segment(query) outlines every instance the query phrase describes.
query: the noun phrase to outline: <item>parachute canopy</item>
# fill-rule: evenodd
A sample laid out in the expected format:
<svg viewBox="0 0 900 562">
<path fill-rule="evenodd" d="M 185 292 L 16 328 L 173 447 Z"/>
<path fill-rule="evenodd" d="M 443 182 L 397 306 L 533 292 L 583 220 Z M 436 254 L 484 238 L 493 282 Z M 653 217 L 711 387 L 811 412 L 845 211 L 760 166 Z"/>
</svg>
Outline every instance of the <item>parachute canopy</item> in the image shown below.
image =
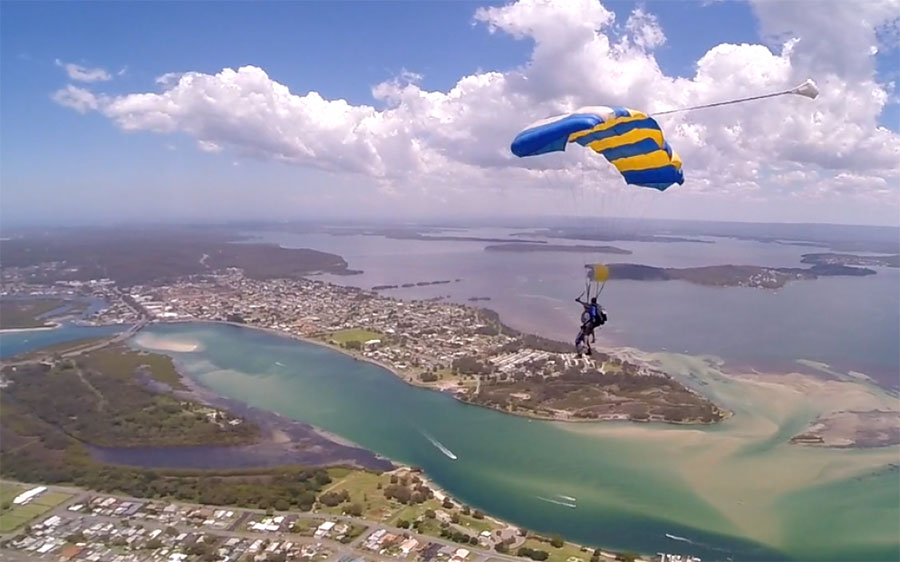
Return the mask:
<svg viewBox="0 0 900 562">
<path fill-rule="evenodd" d="M 673 184 L 683 184 L 682 164 L 678 155 L 669 147 L 657 122 L 643 112 L 621 107 L 603 107 L 598 106 L 580 108 L 572 113 L 556 116 L 533 123 L 518 134 L 512 143 L 511 150 L 518 157 L 534 156 L 556 151 L 565 151 L 567 144 L 573 142 L 586 146 L 601 154 L 619 170 L 627 184 L 653 188 L 663 191 Z"/>
<path fill-rule="evenodd" d="M 604 282 L 608 280 L 609 276 L 609 269 L 606 265 L 600 264 L 589 264 L 585 266 L 587 282 Z"/>
</svg>

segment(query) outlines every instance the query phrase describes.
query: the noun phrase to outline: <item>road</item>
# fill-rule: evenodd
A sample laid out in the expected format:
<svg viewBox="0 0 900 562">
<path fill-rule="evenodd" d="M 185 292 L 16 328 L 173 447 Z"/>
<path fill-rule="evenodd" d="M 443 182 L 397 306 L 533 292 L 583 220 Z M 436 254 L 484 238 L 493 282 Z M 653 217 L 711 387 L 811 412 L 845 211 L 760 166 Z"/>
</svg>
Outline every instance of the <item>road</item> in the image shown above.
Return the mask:
<svg viewBox="0 0 900 562">
<path fill-rule="evenodd" d="M 464 548 L 472 552 L 466 562 L 486 562 L 488 558 L 504 562 L 523 562 L 523 558 L 502 554 L 476 546 L 463 545 L 447 540 L 417 533 L 413 530 L 400 528 L 355 517 L 307 512 L 278 512 L 297 516 L 301 519 L 327 519 L 365 526 L 367 530 L 348 544 L 324 538 L 306 537 L 291 533 L 269 533 L 246 530 L 228 530 L 211 527 L 184 525 L 172 525 L 181 532 L 202 532 L 224 538 L 238 537 L 243 538 L 271 538 L 286 539 L 296 543 L 313 543 L 320 542 L 336 552 L 326 562 L 335 562 L 343 556 L 365 557 L 378 562 L 397 562 L 404 559 L 380 555 L 372 551 L 360 549 L 360 545 L 371 532 L 381 527 L 393 533 L 406 534 L 424 544 L 429 542 L 449 546 Z M 78 488 L 66 486 L 48 485 L 49 491 L 71 494 L 71 498 L 41 516 L 40 521 L 54 514 L 69 518 L 76 517 L 94 518 L 98 521 L 119 522 L 123 518 L 79 513 L 68 511 L 68 507 L 77 503 L 83 503 L 88 497 L 100 495 L 127 501 L 147 502 L 148 498 L 137 498 L 125 495 L 93 492 Z M 0 562 L 4 560 L 28 560 L 33 561 L 37 559 L 15 551 L 0 549 Z M 175 505 L 202 508 L 220 508 L 225 506 L 213 506 L 177 501 L 172 501 Z M 237 512 L 265 515 L 265 510 L 246 508 L 232 508 Z M 141 519 L 141 524 L 148 528 L 164 528 L 168 525 Z M 12 532 L 4 536 L 0 535 L 0 540 L 14 536 L 18 532 Z M 5 484 L 21 483 L 3 480 Z"/>
</svg>

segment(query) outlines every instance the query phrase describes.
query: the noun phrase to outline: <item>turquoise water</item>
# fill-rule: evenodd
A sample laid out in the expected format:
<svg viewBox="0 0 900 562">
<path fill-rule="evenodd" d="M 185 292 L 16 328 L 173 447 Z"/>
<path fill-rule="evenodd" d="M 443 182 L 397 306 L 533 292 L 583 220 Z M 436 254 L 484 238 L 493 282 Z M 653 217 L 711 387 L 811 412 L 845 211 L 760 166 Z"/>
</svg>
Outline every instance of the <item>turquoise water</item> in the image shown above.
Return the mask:
<svg viewBox="0 0 900 562">
<path fill-rule="evenodd" d="M 103 326 L 82 326 L 71 324 L 65 324 L 53 330 L 35 330 L 4 332 L 0 332 L 0 359 L 36 349 L 76 340 L 87 338 L 100 337 L 123 331 L 128 327 L 115 325 Z"/>
<path fill-rule="evenodd" d="M 788 426 L 815 416 L 815 407 L 804 403 L 787 414 L 743 414 L 754 410 L 749 403 L 740 408 L 742 414 L 718 427 L 702 429 L 629 424 L 564 424 L 533 421 L 459 403 L 446 395 L 409 386 L 382 369 L 323 348 L 245 328 L 205 324 L 153 325 L 148 341 L 188 341 L 202 345 L 195 353 L 171 353 L 186 374 L 223 395 L 316 425 L 400 462 L 423 467 L 438 484 L 463 501 L 502 518 L 541 532 L 558 532 L 577 542 L 647 552 L 670 550 L 695 553 L 707 560 L 728 558 L 752 560 L 785 558 L 877 560 L 900 555 L 900 545 L 883 519 L 865 527 L 881 541 L 844 548 L 843 544 L 858 531 L 856 525 L 838 526 L 829 512 L 854 499 L 859 487 L 848 488 L 816 474 L 826 464 L 852 474 L 881 466 L 899 455 L 897 448 L 872 452 L 807 450 L 786 445 L 790 432 L 764 427 L 773 420 Z M 712 385 L 732 407 L 764 390 L 731 380 L 711 378 Z M 775 502 L 798 493 L 807 509 L 819 514 L 813 521 L 797 522 L 810 516 L 793 509 L 776 509 Z M 900 482 L 875 479 L 864 485 L 870 495 L 900 495 Z M 760 492 L 753 475 L 769 471 L 785 481 Z M 881 504 L 870 508 L 900 520 L 900 507 Z M 578 498 L 574 509 L 560 504 L 560 495 Z M 431 439 L 435 440 L 459 458 L 451 460 Z M 691 543 L 671 541 L 666 533 L 690 539 Z M 859 513 L 870 512 L 869 504 L 857 504 Z M 819 538 L 815 545 L 806 542 L 810 534 Z M 798 479 L 797 472 L 810 474 Z"/>
</svg>

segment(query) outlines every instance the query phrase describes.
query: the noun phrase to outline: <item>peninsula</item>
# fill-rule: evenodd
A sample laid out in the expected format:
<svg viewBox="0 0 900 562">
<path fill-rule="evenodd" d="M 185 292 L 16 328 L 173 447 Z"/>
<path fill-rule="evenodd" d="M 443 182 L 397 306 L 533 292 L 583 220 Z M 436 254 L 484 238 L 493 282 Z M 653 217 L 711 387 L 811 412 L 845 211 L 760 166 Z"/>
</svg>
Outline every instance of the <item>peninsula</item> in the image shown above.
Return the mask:
<svg viewBox="0 0 900 562">
<path fill-rule="evenodd" d="M 26 268 L 4 268 L 5 286 L 15 294 L 51 293 L 76 288 L 110 304 L 91 319 L 101 324 L 147 321 L 230 321 L 317 342 L 381 365 L 410 384 L 450 393 L 460 400 L 518 415 L 569 421 L 604 420 L 659 421 L 677 423 L 712 423 L 727 417 L 727 413 L 671 377 L 647 365 L 640 365 L 614 353 L 597 353 L 592 357 L 576 358 L 570 345 L 523 334 L 503 325 L 495 313 L 482 309 L 436 301 L 403 301 L 371 292 L 305 279 L 254 279 L 235 267 L 148 285 L 134 285 L 122 291 L 112 280 L 58 281 L 53 286 L 33 284 Z M 53 264 L 41 264 L 45 275 L 53 276 Z"/>
</svg>

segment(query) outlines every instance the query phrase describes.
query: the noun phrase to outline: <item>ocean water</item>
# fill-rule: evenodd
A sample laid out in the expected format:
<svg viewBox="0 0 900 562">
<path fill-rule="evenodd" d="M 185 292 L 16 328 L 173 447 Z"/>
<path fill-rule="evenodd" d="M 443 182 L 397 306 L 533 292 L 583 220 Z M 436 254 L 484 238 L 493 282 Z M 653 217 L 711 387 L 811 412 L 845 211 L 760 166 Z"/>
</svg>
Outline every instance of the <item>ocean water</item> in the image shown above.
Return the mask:
<svg viewBox="0 0 900 562">
<path fill-rule="evenodd" d="M 168 352 L 186 375 L 225 396 L 313 424 L 398 461 L 423 467 L 430 477 L 460 500 L 500 517 L 543 533 L 557 533 L 586 544 L 651 553 L 663 550 L 695 554 L 707 560 L 886 560 L 900 557 L 900 541 L 895 530 L 900 519 L 900 480 L 890 466 L 900 458 L 900 447 L 859 450 L 829 450 L 788 445 L 789 438 L 821 414 L 844 407 L 867 409 L 896 406 L 896 397 L 867 384 L 827 381 L 802 376 L 728 377 L 698 358 L 670 353 L 653 356 L 687 384 L 700 384 L 717 402 L 735 412 L 735 417 L 710 428 L 628 423 L 574 424 L 534 421 L 460 403 L 446 395 L 409 386 L 381 368 L 323 348 L 247 328 L 209 324 L 152 325 L 134 344 L 160 349 L 162 343 L 198 345 L 193 352 Z"/>
<path fill-rule="evenodd" d="M 606 344 L 635 346 L 643 350 L 712 355 L 725 360 L 733 369 L 791 371 L 807 369 L 796 360 L 821 361 L 844 373 L 851 370 L 865 373 L 886 386 L 900 388 L 900 269 L 876 268 L 878 274 L 865 277 L 830 277 L 790 283 L 779 290 L 705 287 L 678 281 L 658 282 L 610 281 L 599 298 L 611 320 L 598 334 Z M 449 297 L 452 301 L 467 303 L 470 297 L 489 297 L 491 301 L 475 303 L 498 311 L 506 323 L 523 330 L 566 341 L 574 339 L 581 307 L 573 301 L 583 289 L 582 264 L 597 262 L 629 262 L 665 267 L 687 267 L 724 264 L 756 265 L 778 267 L 805 267 L 800 261 L 802 254 L 826 250 L 802 245 L 768 243 L 727 238 L 697 237 L 714 243 L 614 242 L 610 244 L 633 251 L 632 256 L 582 253 L 509 253 L 484 251 L 485 242 L 398 240 L 369 235 L 300 234 L 262 231 L 252 233 L 262 240 L 288 247 L 307 247 L 344 256 L 351 268 L 363 270 L 363 274 L 351 276 L 321 275 L 322 280 L 364 288 L 421 281 L 462 279 L 459 283 L 385 291 L 381 294 L 409 298 Z M 451 233 L 461 235 L 504 238 L 514 230 L 481 228 Z M 574 243 L 555 239 L 553 243 Z"/>
</svg>

